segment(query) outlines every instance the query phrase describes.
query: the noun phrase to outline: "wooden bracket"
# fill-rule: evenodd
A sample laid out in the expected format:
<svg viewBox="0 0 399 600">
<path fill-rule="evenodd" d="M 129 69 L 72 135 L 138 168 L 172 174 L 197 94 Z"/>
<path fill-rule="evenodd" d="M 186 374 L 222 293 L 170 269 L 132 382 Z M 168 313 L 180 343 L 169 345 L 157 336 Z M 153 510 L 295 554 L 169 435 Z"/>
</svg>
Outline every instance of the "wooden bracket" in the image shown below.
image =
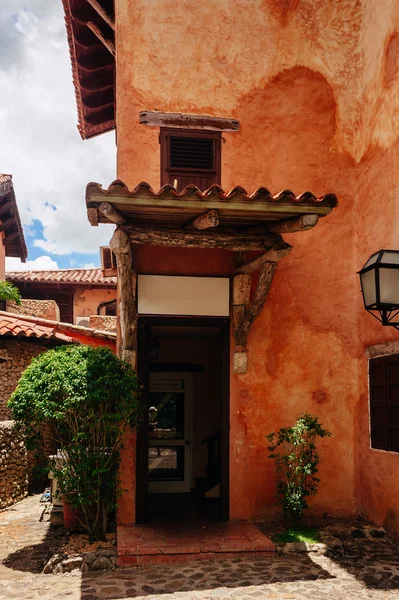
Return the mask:
<svg viewBox="0 0 399 600">
<path fill-rule="evenodd" d="M 247 273 L 253 273 L 261 269 L 261 268 L 265 263 L 270 262 L 276 263 L 283 258 L 288 255 L 292 248 L 293 247 L 281 240 L 271 248 L 262 254 L 247 262 L 239 265 L 235 268 L 234 274 Z"/>
<path fill-rule="evenodd" d="M 132 253 L 129 239 L 125 232 L 121 229 L 117 227 L 110 242 L 110 246 L 116 257 L 117 267 L 117 288 L 118 320 L 118 356 L 136 368 L 137 362 L 137 322 L 136 299 L 136 274 L 132 269 Z"/>
<path fill-rule="evenodd" d="M 278 262 L 290 252 L 292 247 L 281 238 L 279 242 L 263 254 L 248 262 L 237 265 L 233 282 L 233 325 L 236 350 L 233 356 L 233 370 L 238 373 L 245 373 L 247 369 L 246 345 L 249 332 L 253 323 L 262 310 L 271 286 Z M 259 276 L 253 296 L 250 302 L 250 295 L 252 283 L 252 274 L 259 270 Z"/>
</svg>

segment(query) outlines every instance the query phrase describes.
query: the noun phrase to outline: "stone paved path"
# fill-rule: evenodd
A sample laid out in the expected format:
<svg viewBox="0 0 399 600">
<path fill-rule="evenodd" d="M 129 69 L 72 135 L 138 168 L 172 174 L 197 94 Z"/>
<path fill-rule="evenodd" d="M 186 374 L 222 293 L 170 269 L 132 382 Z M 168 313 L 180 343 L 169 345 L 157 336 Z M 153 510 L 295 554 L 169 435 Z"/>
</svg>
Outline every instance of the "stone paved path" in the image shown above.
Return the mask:
<svg viewBox="0 0 399 600">
<path fill-rule="evenodd" d="M 51 529 L 46 516 L 40 521 L 43 506 L 38 503 L 39 496 L 33 496 L 0 513 L 0 599 L 41 600 L 117 600 L 121 599 L 172 600 L 226 600 L 281 599 L 304 600 L 363 600 L 371 598 L 377 600 L 399 598 L 399 548 L 397 544 L 387 541 L 366 542 L 360 541 L 351 546 L 343 557 L 293 554 L 255 560 L 238 559 L 136 568 L 126 568 L 107 573 L 83 574 L 79 572 L 63 575 L 43 575 L 38 571 L 46 558 L 50 547 L 56 548 L 58 543 L 57 530 Z"/>
</svg>

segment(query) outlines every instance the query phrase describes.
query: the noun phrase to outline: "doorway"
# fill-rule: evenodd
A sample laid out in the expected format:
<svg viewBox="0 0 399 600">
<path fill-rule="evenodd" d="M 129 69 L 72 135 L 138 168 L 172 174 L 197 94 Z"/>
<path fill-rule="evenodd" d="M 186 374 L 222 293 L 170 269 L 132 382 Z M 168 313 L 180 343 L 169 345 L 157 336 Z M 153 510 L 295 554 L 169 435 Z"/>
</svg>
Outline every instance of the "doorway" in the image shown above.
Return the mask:
<svg viewBox="0 0 399 600">
<path fill-rule="evenodd" d="M 140 380 L 143 386 L 142 403 L 142 418 L 137 437 L 136 492 L 136 519 L 138 523 L 179 519 L 229 520 L 229 319 L 218 318 L 140 317 L 139 321 L 138 338 L 138 364 Z"/>
</svg>

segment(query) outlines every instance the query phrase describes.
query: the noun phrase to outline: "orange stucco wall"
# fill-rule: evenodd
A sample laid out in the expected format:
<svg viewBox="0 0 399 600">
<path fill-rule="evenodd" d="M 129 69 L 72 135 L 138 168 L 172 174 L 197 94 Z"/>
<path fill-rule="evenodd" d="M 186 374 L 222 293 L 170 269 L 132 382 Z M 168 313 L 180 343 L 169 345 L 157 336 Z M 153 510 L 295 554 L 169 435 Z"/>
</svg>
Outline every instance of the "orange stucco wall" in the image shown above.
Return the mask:
<svg viewBox="0 0 399 600">
<path fill-rule="evenodd" d="M 273 466 L 267 458 L 266 434 L 288 424 L 305 411 L 316 413 L 334 436 L 320 444 L 320 490 L 311 507 L 316 511 L 345 514 L 362 511 L 381 524 L 399 504 L 399 484 L 395 475 L 399 466 L 399 456 L 369 450 L 366 345 L 399 335 L 382 329 L 363 309 L 356 272 L 371 253 L 382 247 L 399 247 L 397 183 L 399 172 L 399 6 L 395 0 L 386 0 L 382 11 L 380 0 L 289 0 L 283 3 L 276 0 L 209 0 L 205 3 L 167 0 L 117 0 L 117 102 L 118 176 L 132 187 L 144 179 L 156 187 L 160 184 L 158 129 L 139 125 L 139 110 L 175 111 L 233 117 L 240 121 L 240 133 L 223 133 L 222 164 L 222 186 L 242 185 L 250 191 L 263 184 L 273 192 L 289 187 L 298 193 L 308 189 L 319 195 L 329 192 L 337 193 L 341 205 L 312 231 L 285 236 L 295 249 L 280 263 L 266 306 L 251 331 L 248 342 L 249 369 L 245 375 L 231 374 L 231 518 L 251 518 L 274 511 L 275 482 Z M 138 272 L 202 273 L 216 265 L 222 275 L 230 268 L 225 258 L 197 260 L 191 252 L 169 255 L 164 249 L 142 248 L 135 264 Z"/>
<path fill-rule="evenodd" d="M 92 315 L 96 315 L 99 304 L 116 299 L 116 289 L 94 288 L 81 288 L 77 287 L 73 296 L 73 308 L 74 320 L 77 317 L 88 317 Z"/>
</svg>

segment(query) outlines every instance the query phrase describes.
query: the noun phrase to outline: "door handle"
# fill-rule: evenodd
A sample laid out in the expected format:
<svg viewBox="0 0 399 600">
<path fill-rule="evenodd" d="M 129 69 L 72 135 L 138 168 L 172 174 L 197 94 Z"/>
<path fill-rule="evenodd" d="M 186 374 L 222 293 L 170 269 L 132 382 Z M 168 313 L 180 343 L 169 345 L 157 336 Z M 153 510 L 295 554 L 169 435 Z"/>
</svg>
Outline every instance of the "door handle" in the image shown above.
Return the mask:
<svg viewBox="0 0 399 600">
<path fill-rule="evenodd" d="M 191 441 L 187 440 L 185 440 L 185 445 L 187 446 L 191 445 Z"/>
</svg>

